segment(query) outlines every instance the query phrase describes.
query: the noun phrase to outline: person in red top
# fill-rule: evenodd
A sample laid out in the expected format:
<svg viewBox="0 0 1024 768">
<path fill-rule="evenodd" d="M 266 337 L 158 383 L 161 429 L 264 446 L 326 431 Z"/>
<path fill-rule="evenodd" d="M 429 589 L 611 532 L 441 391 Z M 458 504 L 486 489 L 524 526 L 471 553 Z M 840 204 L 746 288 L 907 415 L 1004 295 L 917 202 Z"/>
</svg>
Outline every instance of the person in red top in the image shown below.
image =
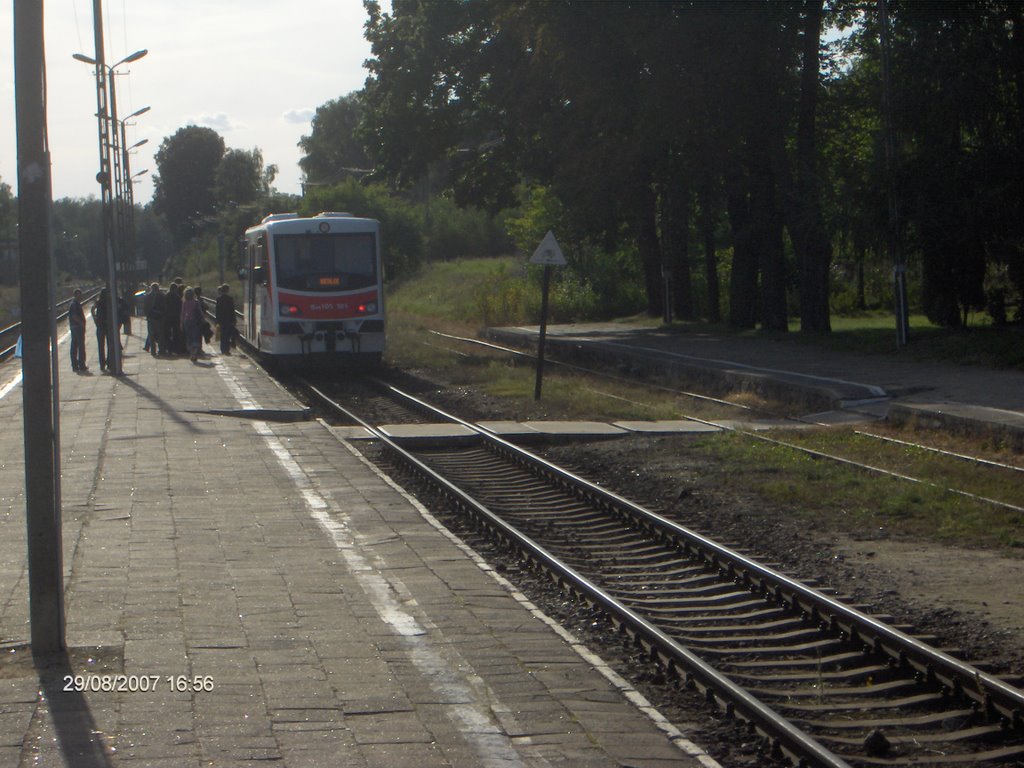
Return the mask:
<svg viewBox="0 0 1024 768">
<path fill-rule="evenodd" d="M 70 352 L 72 371 L 88 371 L 86 364 L 86 350 L 85 339 L 86 319 L 84 310 L 81 301 L 83 292 L 79 289 L 75 289 L 73 299 L 69 307 L 68 314 L 71 339 Z"/>
</svg>

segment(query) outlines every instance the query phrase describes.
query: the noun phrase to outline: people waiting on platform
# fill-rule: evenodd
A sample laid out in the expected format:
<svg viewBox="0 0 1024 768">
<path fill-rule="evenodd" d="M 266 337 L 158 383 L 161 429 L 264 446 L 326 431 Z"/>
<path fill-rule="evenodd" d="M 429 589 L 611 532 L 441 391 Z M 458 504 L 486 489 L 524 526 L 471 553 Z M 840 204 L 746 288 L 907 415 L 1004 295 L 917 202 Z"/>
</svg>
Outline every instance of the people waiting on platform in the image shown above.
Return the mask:
<svg viewBox="0 0 1024 768">
<path fill-rule="evenodd" d="M 184 300 L 181 307 L 180 318 L 181 329 L 183 334 L 191 362 L 196 362 L 201 349 L 203 326 L 205 319 L 199 301 L 196 297 L 194 289 L 190 287 L 185 290 Z"/>
<path fill-rule="evenodd" d="M 109 363 L 113 363 L 112 359 L 108 359 L 108 354 L 113 357 L 113 345 L 114 340 L 110 338 L 109 313 L 109 296 L 108 289 L 104 287 L 100 292 L 92 307 L 91 312 L 94 321 L 99 360 L 101 371 L 106 371 Z"/>
<path fill-rule="evenodd" d="M 182 295 L 178 283 L 172 283 L 169 287 L 166 295 L 164 320 L 165 348 L 167 354 L 182 354 L 185 350 L 184 340 L 181 328 Z"/>
<path fill-rule="evenodd" d="M 70 354 L 72 370 L 77 372 L 88 370 L 86 363 L 86 345 L 85 341 L 86 319 L 82 303 L 82 289 L 75 289 L 68 313 L 70 334 L 71 334 Z"/>
<path fill-rule="evenodd" d="M 144 350 L 149 352 L 155 357 L 166 350 L 166 346 L 163 331 L 163 322 L 165 306 L 165 297 L 158 282 L 153 282 L 143 300 L 143 312 L 147 322 L 147 336 L 144 346 Z"/>
<path fill-rule="evenodd" d="M 220 352 L 228 356 L 234 343 L 236 319 L 234 299 L 230 294 L 228 284 L 224 284 L 219 287 L 219 294 L 216 300 L 215 313 L 215 322 L 219 328 L 220 340 Z"/>
</svg>

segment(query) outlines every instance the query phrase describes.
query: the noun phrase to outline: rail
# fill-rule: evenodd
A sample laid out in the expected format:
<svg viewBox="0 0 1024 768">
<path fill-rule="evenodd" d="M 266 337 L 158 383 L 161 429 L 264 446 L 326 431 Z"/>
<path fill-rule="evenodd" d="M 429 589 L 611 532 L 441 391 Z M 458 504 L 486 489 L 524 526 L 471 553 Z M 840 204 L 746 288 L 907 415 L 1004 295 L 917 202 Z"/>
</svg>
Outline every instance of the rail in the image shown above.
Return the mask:
<svg viewBox="0 0 1024 768">
<path fill-rule="evenodd" d="M 18 322 L 0 330 L 0 363 L 14 356 L 17 346 L 17 340 L 20 336 L 22 323 Z M 73 299 L 69 298 L 56 303 L 55 307 L 57 323 L 63 320 L 67 317 L 67 309 Z M 92 300 L 99 292 L 99 288 L 92 288 L 84 292 L 84 301 Z"/>
</svg>

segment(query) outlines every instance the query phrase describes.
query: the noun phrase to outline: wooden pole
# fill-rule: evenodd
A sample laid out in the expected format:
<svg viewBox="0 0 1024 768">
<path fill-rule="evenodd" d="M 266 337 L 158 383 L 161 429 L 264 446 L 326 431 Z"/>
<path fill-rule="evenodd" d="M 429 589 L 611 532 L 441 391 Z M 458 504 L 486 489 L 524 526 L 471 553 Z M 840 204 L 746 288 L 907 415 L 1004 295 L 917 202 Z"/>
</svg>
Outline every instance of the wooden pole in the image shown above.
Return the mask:
<svg viewBox="0 0 1024 768">
<path fill-rule="evenodd" d="M 536 373 L 535 390 L 534 394 L 535 400 L 541 400 L 541 395 L 547 322 L 549 300 L 549 293 L 551 270 L 551 266 L 546 264 L 544 268 L 543 279 L 541 315 Z"/>
<path fill-rule="evenodd" d="M 33 655 L 39 658 L 66 650 L 59 492 L 59 476 L 56 470 L 57 412 L 51 399 L 57 373 L 52 366 L 51 347 L 52 305 L 50 285 L 51 243 L 50 222 L 51 192 L 49 155 L 47 151 L 43 17 L 43 4 L 38 0 L 15 0 L 14 9 L 19 238 L 23 352 L 22 356 L 25 464 L 25 484 L 31 643 Z"/>
</svg>

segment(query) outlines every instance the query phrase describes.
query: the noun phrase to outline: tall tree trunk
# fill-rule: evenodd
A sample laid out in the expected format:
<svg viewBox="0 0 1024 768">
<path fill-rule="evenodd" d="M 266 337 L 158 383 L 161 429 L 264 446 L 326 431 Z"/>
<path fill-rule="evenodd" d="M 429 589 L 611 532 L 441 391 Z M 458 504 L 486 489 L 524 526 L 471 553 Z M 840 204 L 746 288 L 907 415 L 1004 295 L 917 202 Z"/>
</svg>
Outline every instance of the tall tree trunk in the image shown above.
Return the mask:
<svg viewBox="0 0 1024 768">
<path fill-rule="evenodd" d="M 784 332 L 788 331 L 788 310 L 786 296 L 786 267 L 783 237 L 783 221 L 778 207 L 774 175 L 766 169 L 756 176 L 752 188 L 751 208 L 756 247 L 761 275 L 762 313 L 762 326 L 768 330 Z"/>
<path fill-rule="evenodd" d="M 710 180 L 706 179 L 701 185 L 700 198 L 700 210 L 699 225 L 703 244 L 708 307 L 707 313 L 709 322 L 716 323 L 721 322 L 720 293 L 716 249 L 714 204 Z"/>
<path fill-rule="evenodd" d="M 819 55 L 823 0 L 806 0 L 805 5 L 801 83 L 797 130 L 796 167 L 796 198 L 790 221 L 790 234 L 796 250 L 800 267 L 800 290 L 801 332 L 830 333 L 829 288 L 829 269 L 832 256 L 831 244 L 825 231 L 821 208 L 816 137 L 816 116 L 820 71 Z"/>
<path fill-rule="evenodd" d="M 640 199 L 638 229 L 638 250 L 644 272 L 648 314 L 653 317 L 661 315 L 664 308 L 664 296 L 662 276 L 662 261 L 657 232 L 657 201 L 653 190 L 649 184 L 644 184 L 640 191 Z"/>
<path fill-rule="evenodd" d="M 733 242 L 733 256 L 729 290 L 729 326 L 740 329 L 752 329 L 756 327 L 758 312 L 758 253 L 750 206 L 745 193 L 739 186 L 739 179 L 727 180 L 727 203 Z"/>
<path fill-rule="evenodd" d="M 662 247 L 671 276 L 672 296 L 672 305 L 675 316 L 682 320 L 691 320 L 695 318 L 689 248 L 690 191 L 683 175 L 675 171 L 668 181 L 662 201 Z"/>
</svg>

